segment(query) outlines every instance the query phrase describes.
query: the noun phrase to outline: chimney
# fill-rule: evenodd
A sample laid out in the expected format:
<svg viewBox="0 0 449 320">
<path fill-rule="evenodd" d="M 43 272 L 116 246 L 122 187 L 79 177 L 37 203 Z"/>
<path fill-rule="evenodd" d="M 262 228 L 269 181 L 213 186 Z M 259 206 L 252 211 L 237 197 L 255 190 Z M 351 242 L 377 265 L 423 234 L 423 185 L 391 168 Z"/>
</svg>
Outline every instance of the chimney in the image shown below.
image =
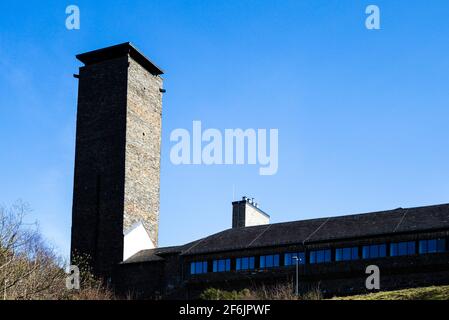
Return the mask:
<svg viewBox="0 0 449 320">
<path fill-rule="evenodd" d="M 260 225 L 265 225 L 270 223 L 270 216 L 258 208 L 258 204 L 254 200 L 254 198 L 249 198 L 245 196 L 239 201 L 232 202 L 233 209 L 232 214 L 232 228 L 236 228 L 253 226 Z"/>
</svg>

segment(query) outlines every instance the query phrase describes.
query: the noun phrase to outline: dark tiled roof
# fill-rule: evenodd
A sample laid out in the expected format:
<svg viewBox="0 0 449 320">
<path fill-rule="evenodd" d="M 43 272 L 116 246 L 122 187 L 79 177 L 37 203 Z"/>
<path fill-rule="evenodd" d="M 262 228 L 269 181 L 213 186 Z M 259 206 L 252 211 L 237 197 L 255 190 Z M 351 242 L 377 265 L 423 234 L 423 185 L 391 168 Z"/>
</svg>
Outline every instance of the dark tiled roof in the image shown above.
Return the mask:
<svg viewBox="0 0 449 320">
<path fill-rule="evenodd" d="M 411 232 L 426 231 L 449 228 L 449 204 L 410 208 L 360 214 L 325 218 L 297 221 L 259 226 L 229 229 L 177 248 L 182 255 L 197 254 L 202 254 L 214 252 L 292 244 L 296 244 L 349 239 Z"/>
<path fill-rule="evenodd" d="M 163 261 L 165 255 L 173 254 L 177 253 L 181 253 L 187 248 L 191 247 L 191 246 L 198 241 L 194 241 L 185 245 L 165 247 L 150 249 L 143 250 L 135 254 L 122 263 L 135 263 L 155 261 Z"/>
<path fill-rule="evenodd" d="M 158 255 L 157 254 L 157 250 L 155 249 L 147 249 L 145 250 L 140 251 L 132 256 L 122 263 L 128 264 L 129 263 L 153 262 L 156 261 L 163 261 L 164 259 Z"/>
</svg>

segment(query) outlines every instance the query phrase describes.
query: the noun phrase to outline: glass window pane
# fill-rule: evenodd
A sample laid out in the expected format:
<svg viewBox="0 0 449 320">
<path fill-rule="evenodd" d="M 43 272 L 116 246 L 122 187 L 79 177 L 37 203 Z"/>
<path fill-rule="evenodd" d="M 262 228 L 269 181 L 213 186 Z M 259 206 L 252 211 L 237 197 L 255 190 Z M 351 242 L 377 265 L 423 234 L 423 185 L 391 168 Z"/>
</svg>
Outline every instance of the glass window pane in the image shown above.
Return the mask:
<svg viewBox="0 0 449 320">
<path fill-rule="evenodd" d="M 251 270 L 255 268 L 255 259 L 254 257 L 250 257 L 249 260 L 249 269 L 251 269 Z"/>
<path fill-rule="evenodd" d="M 398 256 L 398 247 L 397 243 L 392 243 L 390 247 L 390 255 L 393 256 Z"/>
<path fill-rule="evenodd" d="M 427 253 L 427 241 L 425 240 L 420 240 L 419 243 L 419 253 L 422 254 Z"/>
<path fill-rule="evenodd" d="M 241 260 L 242 259 L 238 258 L 236 260 L 236 270 L 240 270 L 241 268 Z"/>
<path fill-rule="evenodd" d="M 274 255 L 274 261 L 273 266 L 278 267 L 279 267 L 279 255 L 277 254 L 278 255 Z"/>
<path fill-rule="evenodd" d="M 400 256 L 406 255 L 407 253 L 407 244 L 403 242 L 402 242 L 398 244 L 398 252 Z"/>
<path fill-rule="evenodd" d="M 284 265 L 286 266 L 290 266 L 292 263 L 292 254 L 288 253 L 286 253 L 284 257 Z"/>
<path fill-rule="evenodd" d="M 271 255 L 267 256 L 266 257 L 266 261 L 265 261 L 267 269 L 268 268 L 273 267 L 273 256 Z"/>
<path fill-rule="evenodd" d="M 434 239 L 427 241 L 428 253 L 435 253 L 437 248 L 436 244 L 436 240 Z"/>
<path fill-rule="evenodd" d="M 373 245 L 371 246 L 370 247 L 370 252 L 369 254 L 370 258 L 377 258 L 379 254 L 378 246 L 377 245 Z"/>
<path fill-rule="evenodd" d="M 368 259 L 369 257 L 369 247 L 367 246 L 363 246 L 362 253 L 362 255 L 364 259 Z"/>
<path fill-rule="evenodd" d="M 317 258 L 316 257 L 317 263 L 322 263 L 324 260 L 324 252 L 321 250 L 320 250 L 316 252 Z"/>
<path fill-rule="evenodd" d="M 437 252 L 445 252 L 446 250 L 446 243 L 445 239 L 438 239 L 437 242 Z"/>
<path fill-rule="evenodd" d="M 353 249 L 352 247 L 352 258 L 353 260 L 357 260 L 358 258 L 358 247 L 354 247 Z"/>
<path fill-rule="evenodd" d="M 261 256 L 260 259 L 260 268 L 265 268 L 265 256 Z"/>
<path fill-rule="evenodd" d="M 386 244 L 383 244 L 379 246 L 379 257 L 386 257 Z"/>
<path fill-rule="evenodd" d="M 195 274 L 195 263 L 193 262 L 191 262 L 191 266 L 190 270 L 191 274 Z"/>
<path fill-rule="evenodd" d="M 336 249 L 336 261 L 342 261 L 342 249 Z"/>
<path fill-rule="evenodd" d="M 351 253 L 350 248 L 344 248 L 343 251 L 343 260 L 348 261 L 346 260 L 350 260 Z"/>
<path fill-rule="evenodd" d="M 322 263 L 324 260 L 324 252 L 322 250 L 318 250 L 320 251 L 317 251 L 317 263 Z"/>
<path fill-rule="evenodd" d="M 401 242 L 403 243 L 397 243 L 397 248 L 398 256 L 402 256 L 406 255 L 407 249 L 407 243 Z"/>
<path fill-rule="evenodd" d="M 416 245 L 414 241 L 412 242 L 408 242 L 408 254 L 411 255 L 415 254 L 416 252 Z"/>
<path fill-rule="evenodd" d="M 316 263 L 316 252 L 314 251 L 313 250 L 310 254 L 310 263 L 312 264 Z"/>
</svg>

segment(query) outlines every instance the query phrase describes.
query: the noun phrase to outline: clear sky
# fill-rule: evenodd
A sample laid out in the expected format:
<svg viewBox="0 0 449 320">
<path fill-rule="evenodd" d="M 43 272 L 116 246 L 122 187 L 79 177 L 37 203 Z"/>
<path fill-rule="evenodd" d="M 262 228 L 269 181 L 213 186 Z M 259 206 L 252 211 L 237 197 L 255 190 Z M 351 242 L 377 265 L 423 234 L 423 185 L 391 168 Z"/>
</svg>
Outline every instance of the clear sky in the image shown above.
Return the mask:
<svg viewBox="0 0 449 320">
<path fill-rule="evenodd" d="M 243 195 L 255 197 L 274 222 L 338 215 L 449 202 L 449 24 L 447 20 L 449 5 L 447 0 L 358 1 L 354 0 L 210 1 L 68 1 L 1 1 L 0 7 L 0 203 L 8 206 L 18 199 L 28 202 L 46 237 L 66 256 L 69 248 L 73 178 L 77 81 L 72 76 L 81 64 L 75 58 L 75 54 L 130 40 L 166 72 L 163 108 L 160 238 L 160 246 L 181 244 L 231 227 L 231 201 Z M 204 128 L 279 128 L 279 170 L 275 176 L 259 176 L 257 166 L 176 166 L 170 163 L 170 132 L 177 128 L 191 128 L 193 120 L 201 120 Z M 379 5 L 381 12 L 381 30 L 366 30 L 365 25 L 365 8 L 370 4 Z M 78 5 L 81 12 L 81 29 L 68 31 L 65 26 L 65 7 L 70 4 Z"/>
</svg>

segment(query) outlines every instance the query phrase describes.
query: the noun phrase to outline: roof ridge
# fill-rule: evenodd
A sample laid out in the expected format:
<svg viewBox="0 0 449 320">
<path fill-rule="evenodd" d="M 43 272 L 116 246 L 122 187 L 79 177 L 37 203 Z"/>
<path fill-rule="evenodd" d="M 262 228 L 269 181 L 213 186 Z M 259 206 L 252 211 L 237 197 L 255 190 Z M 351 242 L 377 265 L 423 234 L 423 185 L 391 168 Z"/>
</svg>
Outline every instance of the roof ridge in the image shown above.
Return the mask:
<svg viewBox="0 0 449 320">
<path fill-rule="evenodd" d="M 269 224 L 267 228 L 265 229 L 250 242 L 246 247 L 247 248 L 249 247 L 259 238 L 273 225 Z"/>
<path fill-rule="evenodd" d="M 332 217 L 329 217 L 318 227 L 307 237 L 303 240 L 303 244 L 304 243 L 310 238 L 324 226 L 331 218 Z"/>
<path fill-rule="evenodd" d="M 202 242 L 209 237 L 205 237 L 201 239 L 196 241 L 194 244 L 185 250 L 181 252 L 183 254 L 187 253 L 196 246 Z"/>
<path fill-rule="evenodd" d="M 396 232 L 397 230 L 404 220 L 409 210 L 408 208 L 404 211 L 403 215 L 398 223 L 394 229 L 393 232 Z"/>
</svg>

